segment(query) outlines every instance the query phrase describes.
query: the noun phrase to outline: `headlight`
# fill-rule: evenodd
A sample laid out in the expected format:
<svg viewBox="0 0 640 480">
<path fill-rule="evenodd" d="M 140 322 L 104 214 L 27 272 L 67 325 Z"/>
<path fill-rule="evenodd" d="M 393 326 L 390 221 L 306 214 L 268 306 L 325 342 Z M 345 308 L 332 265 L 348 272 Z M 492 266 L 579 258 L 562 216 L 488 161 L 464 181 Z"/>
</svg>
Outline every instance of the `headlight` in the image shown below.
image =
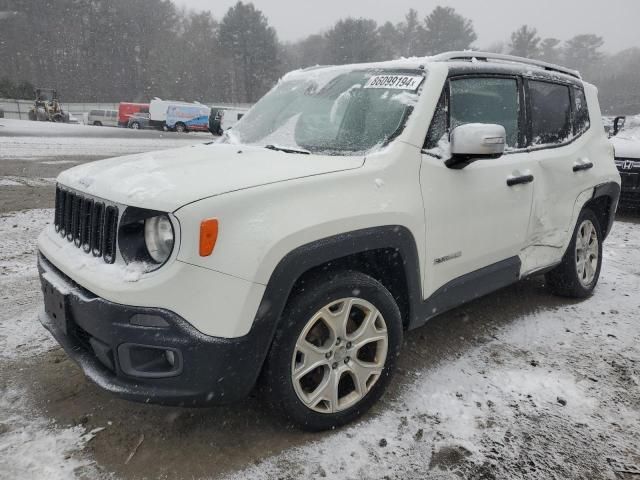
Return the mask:
<svg viewBox="0 0 640 480">
<path fill-rule="evenodd" d="M 166 213 L 145 219 L 144 224 L 144 238 L 147 249 L 150 256 L 156 263 L 161 264 L 165 262 L 171 254 L 174 244 L 174 234 L 173 227 L 169 218 Z"/>
</svg>

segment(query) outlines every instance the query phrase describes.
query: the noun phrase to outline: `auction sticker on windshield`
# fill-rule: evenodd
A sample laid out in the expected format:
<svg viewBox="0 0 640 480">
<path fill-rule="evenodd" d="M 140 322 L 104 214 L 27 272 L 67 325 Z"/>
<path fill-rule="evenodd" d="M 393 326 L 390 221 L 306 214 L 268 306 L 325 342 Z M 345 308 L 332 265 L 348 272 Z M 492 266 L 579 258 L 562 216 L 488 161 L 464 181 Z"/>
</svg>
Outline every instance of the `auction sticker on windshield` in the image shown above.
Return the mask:
<svg viewBox="0 0 640 480">
<path fill-rule="evenodd" d="M 412 90 L 416 90 L 419 86 L 424 78 L 423 76 L 419 75 L 414 76 L 408 75 L 376 75 L 371 77 L 364 87 L 365 88 L 393 89 Z"/>
</svg>

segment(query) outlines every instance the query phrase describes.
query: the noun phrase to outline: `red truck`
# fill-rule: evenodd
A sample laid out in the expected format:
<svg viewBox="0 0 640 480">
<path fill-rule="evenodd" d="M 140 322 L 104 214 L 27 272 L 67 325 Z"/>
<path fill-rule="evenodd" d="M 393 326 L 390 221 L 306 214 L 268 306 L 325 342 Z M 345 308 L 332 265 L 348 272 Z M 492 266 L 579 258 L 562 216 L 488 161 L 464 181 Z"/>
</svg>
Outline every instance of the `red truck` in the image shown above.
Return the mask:
<svg viewBox="0 0 640 480">
<path fill-rule="evenodd" d="M 149 103 L 138 103 L 120 102 L 118 110 L 118 126 L 123 127 L 127 127 L 129 118 L 134 114 L 139 113 L 149 113 Z"/>
</svg>

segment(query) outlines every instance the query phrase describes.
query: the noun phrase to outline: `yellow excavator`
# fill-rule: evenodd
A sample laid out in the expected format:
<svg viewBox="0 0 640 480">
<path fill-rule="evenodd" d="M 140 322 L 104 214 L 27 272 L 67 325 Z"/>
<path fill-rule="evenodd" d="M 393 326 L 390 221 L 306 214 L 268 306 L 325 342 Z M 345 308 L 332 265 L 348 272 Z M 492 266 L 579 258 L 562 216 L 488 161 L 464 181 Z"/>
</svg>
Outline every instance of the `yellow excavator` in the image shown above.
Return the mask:
<svg viewBox="0 0 640 480">
<path fill-rule="evenodd" d="M 45 88 L 37 88 L 35 91 L 35 99 L 34 104 L 29 111 L 28 115 L 30 120 L 35 121 L 41 121 L 60 122 L 69 123 L 69 113 L 64 111 L 61 103 L 58 98 L 57 91 L 53 89 Z"/>
</svg>

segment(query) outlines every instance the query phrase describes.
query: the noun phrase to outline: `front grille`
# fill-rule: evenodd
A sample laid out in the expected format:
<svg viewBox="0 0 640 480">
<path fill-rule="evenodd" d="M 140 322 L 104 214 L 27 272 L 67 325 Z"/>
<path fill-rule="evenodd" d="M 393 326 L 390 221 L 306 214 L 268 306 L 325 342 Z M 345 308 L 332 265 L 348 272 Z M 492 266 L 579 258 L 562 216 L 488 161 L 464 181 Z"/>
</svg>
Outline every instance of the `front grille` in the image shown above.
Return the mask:
<svg viewBox="0 0 640 480">
<path fill-rule="evenodd" d="M 640 174 L 636 173 L 629 173 L 621 172 L 621 188 L 627 190 L 632 189 L 634 190 L 640 188 Z"/>
<path fill-rule="evenodd" d="M 91 253 L 95 257 L 102 257 L 106 263 L 114 263 L 116 258 L 116 249 L 118 218 L 118 207 L 111 205 L 107 205 L 103 202 L 63 189 L 59 185 L 56 189 L 54 223 L 56 232 L 87 254 Z"/>
</svg>

